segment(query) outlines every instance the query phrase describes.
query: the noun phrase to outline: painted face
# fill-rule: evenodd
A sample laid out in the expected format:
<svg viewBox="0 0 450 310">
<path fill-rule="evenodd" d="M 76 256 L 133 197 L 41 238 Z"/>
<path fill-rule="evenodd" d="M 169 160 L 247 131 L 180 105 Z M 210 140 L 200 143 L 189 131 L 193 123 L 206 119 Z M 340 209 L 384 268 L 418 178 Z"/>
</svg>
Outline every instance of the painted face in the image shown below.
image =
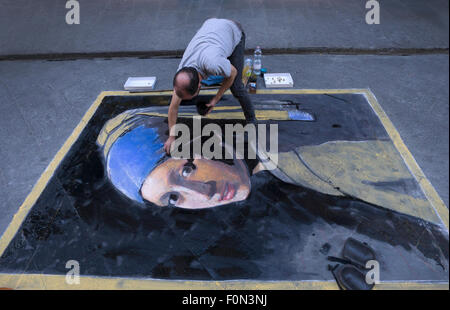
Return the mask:
<svg viewBox="0 0 450 310">
<path fill-rule="evenodd" d="M 165 206 L 169 205 L 189 209 L 197 209 L 213 207 L 239 201 L 246 199 L 250 191 L 250 181 L 248 173 L 243 160 L 235 160 L 232 166 L 219 161 L 215 161 L 206 159 L 196 159 L 192 161 L 181 159 L 169 159 L 154 169 L 147 177 L 142 185 L 141 192 L 143 198 L 159 206 Z"/>
</svg>

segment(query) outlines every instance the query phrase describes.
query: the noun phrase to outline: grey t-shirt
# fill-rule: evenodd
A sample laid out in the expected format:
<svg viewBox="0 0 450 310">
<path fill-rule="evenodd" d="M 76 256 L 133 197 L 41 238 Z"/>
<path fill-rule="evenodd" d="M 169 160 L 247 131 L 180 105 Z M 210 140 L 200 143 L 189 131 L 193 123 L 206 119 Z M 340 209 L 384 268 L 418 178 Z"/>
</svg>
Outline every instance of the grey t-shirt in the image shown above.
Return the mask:
<svg viewBox="0 0 450 310">
<path fill-rule="evenodd" d="M 187 66 L 196 68 L 204 78 L 211 76 L 222 75 L 228 77 L 231 75 L 231 66 L 230 62 L 227 58 L 231 55 L 234 49 L 239 43 L 241 39 L 242 33 L 236 24 L 232 20 L 212 18 L 205 21 L 201 27 L 197 32 L 188 45 L 184 53 L 181 61 L 178 70 Z"/>
</svg>

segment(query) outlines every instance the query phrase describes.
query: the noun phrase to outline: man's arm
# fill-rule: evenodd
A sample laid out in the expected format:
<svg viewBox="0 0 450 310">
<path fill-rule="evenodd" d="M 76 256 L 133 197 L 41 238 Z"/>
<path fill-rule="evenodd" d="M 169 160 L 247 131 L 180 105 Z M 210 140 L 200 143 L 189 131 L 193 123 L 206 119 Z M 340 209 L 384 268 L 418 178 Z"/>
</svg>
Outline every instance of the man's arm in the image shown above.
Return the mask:
<svg viewBox="0 0 450 310">
<path fill-rule="evenodd" d="M 231 67 L 231 72 L 230 77 L 225 77 L 223 82 L 217 93 L 213 99 L 207 105 L 209 108 L 207 114 L 211 112 L 215 105 L 218 103 L 225 92 L 227 90 L 231 87 L 237 75 L 237 70 L 232 64 Z"/>
<path fill-rule="evenodd" d="M 179 106 L 182 100 L 177 96 L 175 91 L 173 91 L 171 101 L 168 112 L 169 137 L 165 143 L 164 148 L 167 154 L 170 154 L 170 147 L 172 143 L 173 143 L 175 139 L 175 135 L 172 131 L 177 120 Z"/>
</svg>

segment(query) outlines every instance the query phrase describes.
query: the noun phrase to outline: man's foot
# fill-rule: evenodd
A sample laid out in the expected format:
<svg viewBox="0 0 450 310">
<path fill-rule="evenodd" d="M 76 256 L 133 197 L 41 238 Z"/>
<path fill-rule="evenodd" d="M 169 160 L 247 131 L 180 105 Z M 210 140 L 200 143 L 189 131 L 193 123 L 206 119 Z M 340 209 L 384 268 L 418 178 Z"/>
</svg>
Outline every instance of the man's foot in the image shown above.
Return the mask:
<svg viewBox="0 0 450 310">
<path fill-rule="evenodd" d="M 257 125 L 258 122 L 256 118 L 252 118 L 254 119 L 246 119 L 246 124 L 252 124 Z"/>
</svg>

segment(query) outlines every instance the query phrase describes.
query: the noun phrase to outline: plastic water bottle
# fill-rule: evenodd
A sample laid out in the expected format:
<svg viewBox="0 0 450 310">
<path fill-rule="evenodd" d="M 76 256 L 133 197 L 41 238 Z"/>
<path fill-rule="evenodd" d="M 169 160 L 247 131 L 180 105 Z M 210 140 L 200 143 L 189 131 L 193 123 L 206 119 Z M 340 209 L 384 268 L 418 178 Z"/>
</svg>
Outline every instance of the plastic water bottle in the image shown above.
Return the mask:
<svg viewBox="0 0 450 310">
<path fill-rule="evenodd" d="M 260 46 L 257 46 L 254 52 L 253 68 L 253 72 L 256 76 L 260 76 L 261 72 L 262 64 L 262 52 Z"/>
</svg>

